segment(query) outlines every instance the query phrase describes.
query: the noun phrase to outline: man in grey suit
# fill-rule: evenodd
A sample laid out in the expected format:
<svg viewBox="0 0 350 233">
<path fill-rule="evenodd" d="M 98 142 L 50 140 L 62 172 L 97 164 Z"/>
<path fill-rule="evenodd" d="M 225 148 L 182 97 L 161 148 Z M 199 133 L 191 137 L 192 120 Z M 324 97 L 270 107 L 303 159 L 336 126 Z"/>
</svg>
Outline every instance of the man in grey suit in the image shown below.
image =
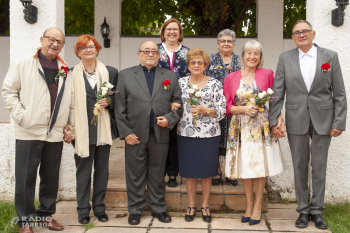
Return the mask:
<svg viewBox="0 0 350 233">
<path fill-rule="evenodd" d="M 125 150 L 125 168 L 128 202 L 128 210 L 130 214 L 128 221 L 130 225 L 136 225 L 140 223 L 140 217 L 147 203 L 146 196 L 146 182 L 147 187 L 152 216 L 165 223 L 171 222 L 171 217 L 166 213 L 167 205 L 164 198 L 165 190 L 164 173 L 166 160 L 169 144 L 169 131 L 175 126 L 182 115 L 183 110 L 181 106 L 176 110 L 171 110 L 171 103 L 175 102 L 181 104 L 181 90 L 175 73 L 157 66 L 159 56 L 158 47 L 155 42 L 149 41 L 142 43 L 137 54 L 141 64 L 137 66 L 126 69 L 120 72 L 117 86 L 115 114 L 116 116 L 120 139 L 125 139 L 126 143 Z M 170 88 L 166 88 L 162 83 L 167 80 L 170 81 Z"/>
<path fill-rule="evenodd" d="M 294 225 L 300 228 L 307 227 L 310 220 L 315 223 L 315 227 L 322 229 L 327 229 L 327 224 L 322 215 L 324 208 L 325 183 L 328 153 L 331 137 L 338 137 L 345 129 L 347 106 L 346 93 L 337 53 L 314 44 L 315 33 L 310 23 L 304 20 L 298 20 L 293 27 L 293 39 L 298 48 L 291 50 L 280 55 L 274 82 L 273 89 L 278 98 L 271 103 L 269 120 L 272 133 L 279 137 L 283 137 L 278 124 L 278 118 L 283 106 L 285 93 L 286 95 L 286 123 L 288 138 L 293 160 L 296 196 L 298 204 L 297 212 L 301 214 Z M 308 165 L 310 160 L 309 149 L 309 141 L 311 137 L 311 144 L 312 188 L 313 194 L 310 203 L 308 184 Z"/>
</svg>

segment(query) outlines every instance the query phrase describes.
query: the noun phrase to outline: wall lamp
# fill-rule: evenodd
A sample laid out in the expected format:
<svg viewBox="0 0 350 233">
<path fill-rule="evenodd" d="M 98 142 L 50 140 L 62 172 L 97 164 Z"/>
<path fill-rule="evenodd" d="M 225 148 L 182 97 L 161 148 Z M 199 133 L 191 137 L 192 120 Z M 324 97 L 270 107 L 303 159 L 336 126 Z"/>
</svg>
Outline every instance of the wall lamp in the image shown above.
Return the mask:
<svg viewBox="0 0 350 233">
<path fill-rule="evenodd" d="M 337 27 L 343 25 L 344 21 L 345 12 L 344 11 L 349 3 L 349 0 L 335 0 L 338 7 L 339 8 L 335 8 L 337 9 L 332 10 L 332 25 L 337 26 Z"/>
<path fill-rule="evenodd" d="M 102 25 L 101 26 L 100 33 L 101 31 L 102 36 L 104 39 L 104 46 L 105 48 L 109 48 L 110 46 L 110 39 L 108 39 L 108 36 L 110 32 L 109 26 L 106 22 L 106 17 L 104 17 L 104 21 Z"/>
<path fill-rule="evenodd" d="M 24 14 L 24 17 L 25 21 L 31 24 L 33 24 L 37 22 L 37 18 L 38 8 L 34 6 L 30 4 L 32 4 L 32 0 L 20 0 L 25 9 L 23 10 Z"/>
</svg>

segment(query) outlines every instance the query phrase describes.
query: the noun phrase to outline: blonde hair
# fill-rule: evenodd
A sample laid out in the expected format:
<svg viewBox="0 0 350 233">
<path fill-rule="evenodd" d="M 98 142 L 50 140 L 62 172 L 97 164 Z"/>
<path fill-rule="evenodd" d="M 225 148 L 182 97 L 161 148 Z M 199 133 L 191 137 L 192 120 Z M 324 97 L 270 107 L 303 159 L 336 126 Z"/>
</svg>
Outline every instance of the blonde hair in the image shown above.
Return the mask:
<svg viewBox="0 0 350 233">
<path fill-rule="evenodd" d="M 199 57 L 203 58 L 205 65 L 209 65 L 210 59 L 208 54 L 204 49 L 197 47 L 190 49 L 187 55 L 186 62 L 188 66 L 190 61 L 191 60 L 195 58 Z"/>
<path fill-rule="evenodd" d="M 253 49 L 259 51 L 260 55 L 260 61 L 257 68 L 262 68 L 264 62 L 264 58 L 263 47 L 261 43 L 255 40 L 248 40 L 244 45 L 242 49 L 242 51 L 240 59 L 240 63 L 243 68 L 244 66 L 244 56 L 245 52 L 251 49 Z"/>
</svg>

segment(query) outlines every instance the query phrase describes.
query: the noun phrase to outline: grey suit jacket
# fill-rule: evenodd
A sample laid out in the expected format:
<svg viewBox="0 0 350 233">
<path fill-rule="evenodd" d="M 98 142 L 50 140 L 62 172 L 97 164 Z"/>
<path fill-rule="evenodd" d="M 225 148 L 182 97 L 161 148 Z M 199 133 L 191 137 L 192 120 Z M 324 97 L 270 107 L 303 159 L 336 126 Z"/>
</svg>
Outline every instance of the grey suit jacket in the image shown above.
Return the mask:
<svg viewBox="0 0 350 233">
<path fill-rule="evenodd" d="M 152 96 L 150 95 L 145 76 L 141 65 L 140 65 L 120 71 L 117 86 L 117 92 L 115 96 L 115 114 L 116 116 L 120 140 L 131 134 L 135 134 L 141 143 L 145 143 L 148 141 L 149 133 L 149 120 L 151 109 L 153 109 L 155 116 L 163 116 L 169 121 L 169 126 L 165 128 L 161 127 L 156 124 L 156 119 L 154 119 L 154 128 L 156 137 L 159 143 L 169 143 L 169 129 L 172 129 L 177 123 L 182 116 L 183 110 L 182 106 L 177 110 L 170 110 L 170 103 L 175 102 L 181 104 L 181 91 L 176 73 L 160 67 L 156 67 L 154 86 Z M 165 90 L 162 82 L 169 79 L 171 88 L 169 90 Z"/>
<path fill-rule="evenodd" d="M 286 129 L 289 134 L 306 134 L 309 128 L 310 118 L 317 133 L 321 135 L 328 135 L 331 128 L 345 131 L 347 107 L 346 93 L 341 70 L 337 53 L 321 47 L 317 46 L 317 58 L 316 73 L 309 92 L 308 92 L 301 72 L 299 60 L 299 53 L 298 48 L 288 51 L 280 55 L 274 82 L 273 89 L 277 97 L 270 105 L 270 113 L 269 117 L 270 127 L 278 124 L 278 118 L 283 106 L 285 96 L 286 94 Z M 331 69 L 328 71 L 321 71 L 321 66 L 330 60 Z"/>
</svg>

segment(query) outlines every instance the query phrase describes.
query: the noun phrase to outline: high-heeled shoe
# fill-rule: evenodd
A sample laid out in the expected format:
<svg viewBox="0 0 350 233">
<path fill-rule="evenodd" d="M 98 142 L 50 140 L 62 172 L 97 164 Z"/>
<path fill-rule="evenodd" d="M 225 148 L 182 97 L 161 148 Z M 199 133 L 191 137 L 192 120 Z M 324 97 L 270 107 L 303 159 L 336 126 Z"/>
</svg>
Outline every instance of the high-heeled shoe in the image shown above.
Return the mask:
<svg viewBox="0 0 350 233">
<path fill-rule="evenodd" d="M 212 218 L 212 216 L 210 215 L 208 215 L 207 209 L 210 209 L 210 207 L 204 207 L 206 208 L 201 208 L 201 210 L 206 210 L 205 211 L 206 215 L 203 214 L 203 211 L 202 212 L 202 217 L 204 222 L 210 223 Z"/>
<path fill-rule="evenodd" d="M 218 176 L 219 174 L 219 178 L 215 179 L 216 178 L 212 178 L 212 185 L 217 186 L 215 185 L 220 185 L 221 181 L 222 172 L 217 174 Z"/>
<path fill-rule="evenodd" d="M 229 185 L 236 186 L 238 185 L 238 183 L 237 179 L 231 180 L 226 177 L 226 180 Z"/>
<path fill-rule="evenodd" d="M 249 225 L 254 225 L 259 224 L 261 220 L 262 212 L 261 213 L 260 220 L 254 220 L 250 218 L 249 221 Z"/>
<path fill-rule="evenodd" d="M 189 215 L 186 214 L 185 217 L 185 221 L 189 222 L 193 221 L 196 213 L 195 211 L 193 215 L 190 214 L 192 209 L 196 210 L 196 207 L 188 207 L 189 211 Z"/>
<path fill-rule="evenodd" d="M 241 221 L 241 223 L 244 223 L 249 222 L 250 218 L 251 217 L 246 217 L 242 216 Z"/>
</svg>

